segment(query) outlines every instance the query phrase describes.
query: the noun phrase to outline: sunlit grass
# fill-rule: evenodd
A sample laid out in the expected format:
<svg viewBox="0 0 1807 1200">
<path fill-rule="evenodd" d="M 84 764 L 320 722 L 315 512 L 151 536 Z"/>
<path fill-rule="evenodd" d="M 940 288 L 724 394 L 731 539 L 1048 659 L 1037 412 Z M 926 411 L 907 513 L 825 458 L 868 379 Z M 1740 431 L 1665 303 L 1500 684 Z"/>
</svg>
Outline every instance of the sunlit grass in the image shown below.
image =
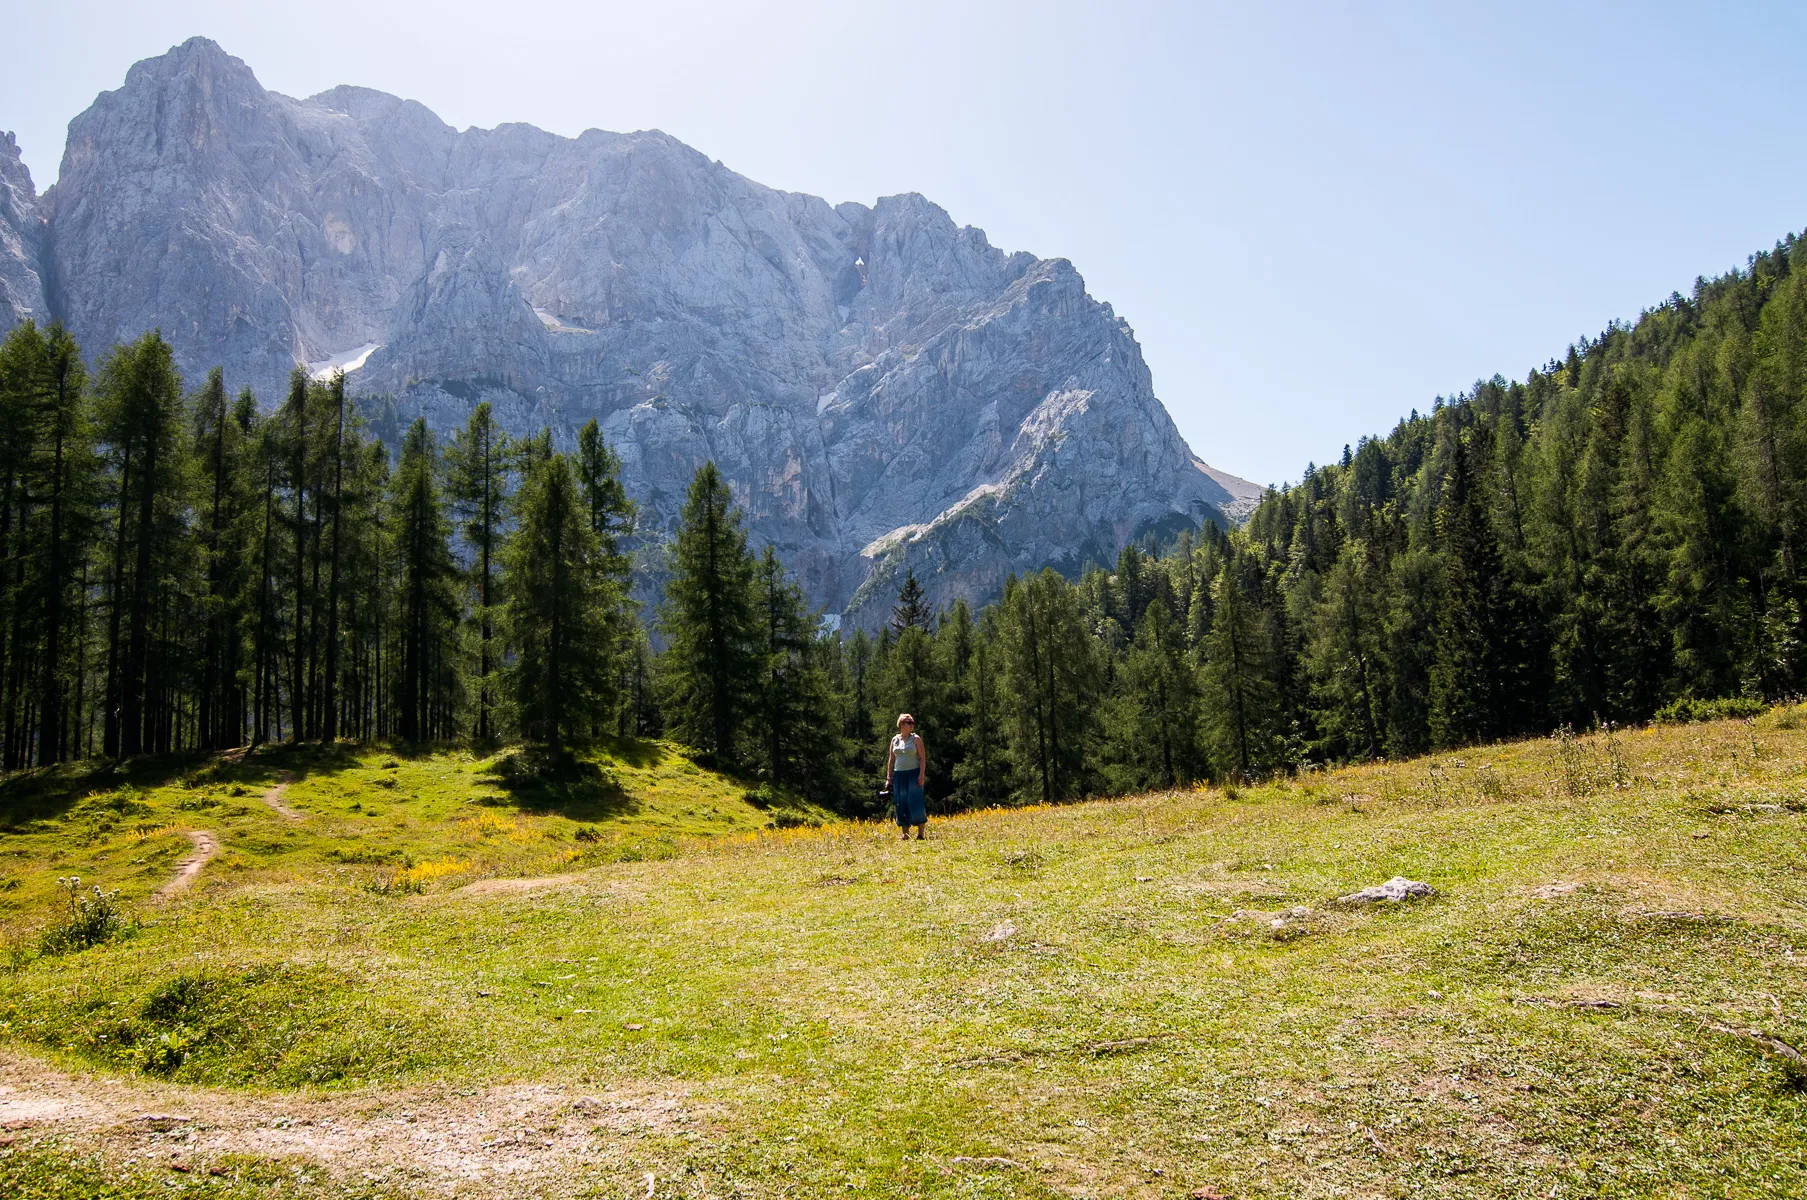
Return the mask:
<svg viewBox="0 0 1807 1200">
<path fill-rule="evenodd" d="M 0 1039 L 84 1068 L 238 1089 L 321 1088 L 373 1094 L 430 1080 L 471 1089 L 521 1079 L 595 1090 L 629 1087 L 682 1098 L 686 1124 L 628 1137 L 600 1133 L 581 1169 L 513 1184 L 511 1194 L 644 1194 L 647 1173 L 681 1195 L 1188 1196 L 1198 1188 L 1240 1196 L 1786 1196 L 1807 1193 L 1807 1099 L 1788 1065 L 1740 1030 L 1807 1045 L 1806 735 L 1797 709 L 1759 719 L 1538 740 L 1311 775 L 1233 791 L 1192 789 L 1066 806 L 987 810 L 931 822 L 929 842 L 903 844 L 876 823 L 774 829 L 723 780 L 662 760 L 603 765 L 635 796 L 634 771 L 662 793 L 634 811 L 504 802 L 489 760 L 450 755 L 390 761 L 377 752 L 296 779 L 286 800 L 309 816 L 288 826 L 267 809 L 211 824 L 226 843 L 209 885 L 146 915 L 137 935 L 76 954 L 24 958 L 0 980 Z M 146 790 L 143 840 L 105 804 L 22 825 L 9 873 L 22 881 L 90 858 L 148 892 L 186 844 L 162 830 L 180 797 L 230 789 L 223 781 Z M 1377 910 L 1338 906 L 1335 898 L 1396 874 L 1431 882 L 1436 898 Z M 537 888 L 459 891 L 471 879 L 556 872 L 573 878 Z M 334 865 L 329 850 L 353 845 L 398 859 Z M 396 871 L 420 872 L 420 894 L 370 886 Z M 22 923 L 41 910 L 24 882 L 10 911 Z M 182 1053 L 139 1050 L 173 1031 Z M 193 1007 L 154 1004 L 174 987 Z M 85 841 L 109 812 L 117 827 Z"/>
</svg>

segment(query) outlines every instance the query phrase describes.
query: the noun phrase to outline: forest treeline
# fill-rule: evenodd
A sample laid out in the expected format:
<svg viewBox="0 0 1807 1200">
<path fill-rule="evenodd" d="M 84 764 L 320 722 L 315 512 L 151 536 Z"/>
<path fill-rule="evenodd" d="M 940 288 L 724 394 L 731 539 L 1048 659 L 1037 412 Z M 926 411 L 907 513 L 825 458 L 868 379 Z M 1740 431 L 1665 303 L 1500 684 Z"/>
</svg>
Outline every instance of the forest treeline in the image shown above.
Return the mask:
<svg viewBox="0 0 1807 1200">
<path fill-rule="evenodd" d="M 59 327 L 20 326 L 0 349 L 0 729 L 5 767 L 293 740 L 524 741 L 557 749 L 605 734 L 671 735 L 720 766 L 849 812 L 868 811 L 893 716 L 912 711 L 929 746 L 931 806 L 941 809 L 1265 775 L 1316 763 L 1390 757 L 1603 721 L 1638 721 L 1690 700 L 1798 695 L 1802 684 L 1802 511 L 1807 496 L 1807 243 L 1791 236 L 1773 251 L 1580 344 L 1517 383 L 1494 377 L 1268 495 L 1242 530 L 1205 529 L 1162 548 L 1138 544 L 1071 581 L 1050 570 L 1010 581 L 994 604 L 931 611 L 912 576 L 877 634 L 827 632 L 774 550 L 750 548 L 742 515 L 713 463 L 699 469 L 670 544 L 642 547 L 616 459 L 592 421 L 566 455 L 548 437 L 504 438 L 486 404 L 444 446 L 418 421 L 391 448 L 372 437 L 343 386 L 297 375 L 278 404 L 228 393 L 217 371 L 190 393 L 156 333 L 109 351 L 90 380 L 79 349 Z M 645 612 L 632 599 L 635 550 L 663 554 L 664 601 Z"/>
</svg>

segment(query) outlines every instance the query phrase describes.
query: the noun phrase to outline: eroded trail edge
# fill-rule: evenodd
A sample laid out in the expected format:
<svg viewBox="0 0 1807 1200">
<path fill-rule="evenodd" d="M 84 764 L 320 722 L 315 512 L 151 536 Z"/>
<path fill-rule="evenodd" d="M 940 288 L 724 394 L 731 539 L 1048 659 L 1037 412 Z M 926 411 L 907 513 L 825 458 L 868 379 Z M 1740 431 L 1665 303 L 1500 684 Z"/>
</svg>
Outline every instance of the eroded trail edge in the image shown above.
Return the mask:
<svg viewBox="0 0 1807 1200">
<path fill-rule="evenodd" d="M 218 854 L 220 847 L 218 839 L 210 830 L 190 830 L 185 833 L 193 847 L 192 851 L 177 864 L 176 874 L 154 894 L 157 899 L 166 899 L 185 891 L 208 862 Z"/>
<path fill-rule="evenodd" d="M 693 1120 L 687 1094 L 621 1084 L 584 1091 L 548 1084 L 513 1084 L 459 1091 L 443 1086 L 311 1096 L 301 1094 L 272 1096 L 68 1072 L 13 1050 L 0 1048 L 0 1126 L 14 1138 L 79 1136 L 85 1145 L 108 1157 L 150 1168 L 162 1163 L 177 1174 L 207 1172 L 232 1155 L 311 1160 L 336 1177 L 406 1180 L 410 1188 L 445 1195 L 517 1195 L 513 1188 L 532 1181 L 538 1193 L 560 1195 L 583 1186 L 585 1161 L 619 1138 L 667 1130 Z"/>
<path fill-rule="evenodd" d="M 293 781 L 293 775 L 285 771 L 278 776 L 278 782 L 263 793 L 262 799 L 265 804 L 280 815 L 291 821 L 298 821 L 307 815 L 286 804 L 284 798 L 287 789 Z"/>
</svg>

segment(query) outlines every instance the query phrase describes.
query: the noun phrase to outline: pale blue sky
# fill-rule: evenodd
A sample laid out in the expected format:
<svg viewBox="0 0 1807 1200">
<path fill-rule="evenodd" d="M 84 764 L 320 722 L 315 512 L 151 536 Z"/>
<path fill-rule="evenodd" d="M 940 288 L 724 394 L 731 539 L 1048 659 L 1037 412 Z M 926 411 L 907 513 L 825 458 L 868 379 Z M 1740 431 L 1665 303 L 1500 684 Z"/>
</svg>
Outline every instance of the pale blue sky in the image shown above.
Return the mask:
<svg viewBox="0 0 1807 1200">
<path fill-rule="evenodd" d="M 1162 397 L 1195 450 L 1214 464 L 1265 483 L 1296 479 L 1305 464 L 1497 371 L 1518 378 L 1568 345 L 1807 225 L 1807 165 L 1799 127 L 1807 96 L 1807 5 L 1771 3 L 1071 3 L 1054 0 L 607 3 L 318 0 L 289 5 L 202 2 L 64 3 L 10 13 L 8 69 L 0 78 L 0 128 L 15 129 L 40 188 L 52 181 L 67 121 L 137 61 L 201 33 L 248 62 L 268 88 L 304 96 L 347 81 L 418 99 L 455 126 L 527 121 L 552 130 L 661 128 L 763 183 L 843 201 L 919 190 L 1005 248 L 1067 257 L 1137 330 Z"/>
</svg>

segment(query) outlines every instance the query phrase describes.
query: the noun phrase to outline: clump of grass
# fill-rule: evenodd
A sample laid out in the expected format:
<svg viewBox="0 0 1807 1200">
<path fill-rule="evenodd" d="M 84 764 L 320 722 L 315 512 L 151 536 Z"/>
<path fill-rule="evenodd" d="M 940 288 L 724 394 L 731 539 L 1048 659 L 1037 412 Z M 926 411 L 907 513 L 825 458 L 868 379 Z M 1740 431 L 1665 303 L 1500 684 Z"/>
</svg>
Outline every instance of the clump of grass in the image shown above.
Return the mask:
<svg viewBox="0 0 1807 1200">
<path fill-rule="evenodd" d="M 616 857 L 621 862 L 664 861 L 676 858 L 679 851 L 678 843 L 669 836 L 663 835 L 655 837 L 636 839 L 625 844 Z"/>
<path fill-rule="evenodd" d="M 1559 794 L 1572 799 L 1587 796 L 1604 787 L 1621 791 L 1632 786 L 1632 775 L 1614 726 L 1609 722 L 1602 722 L 1599 728 L 1600 739 L 1597 745 L 1584 742 L 1570 725 L 1564 724 L 1551 734 L 1549 740 L 1554 744 L 1557 769 L 1556 789 Z"/>
<path fill-rule="evenodd" d="M 97 884 L 87 891 L 82 889 L 80 876 L 59 877 L 58 883 L 65 893 L 66 908 L 61 920 L 44 930 L 40 938 L 41 953 L 52 955 L 76 952 L 110 941 L 128 931 L 132 927 L 120 904 L 118 890 L 107 891 Z"/>
<path fill-rule="evenodd" d="M 381 896 L 412 894 L 420 894 L 425 890 L 420 881 L 411 879 L 404 868 L 392 871 L 380 872 L 370 878 L 365 886 L 367 890 Z"/>
</svg>

